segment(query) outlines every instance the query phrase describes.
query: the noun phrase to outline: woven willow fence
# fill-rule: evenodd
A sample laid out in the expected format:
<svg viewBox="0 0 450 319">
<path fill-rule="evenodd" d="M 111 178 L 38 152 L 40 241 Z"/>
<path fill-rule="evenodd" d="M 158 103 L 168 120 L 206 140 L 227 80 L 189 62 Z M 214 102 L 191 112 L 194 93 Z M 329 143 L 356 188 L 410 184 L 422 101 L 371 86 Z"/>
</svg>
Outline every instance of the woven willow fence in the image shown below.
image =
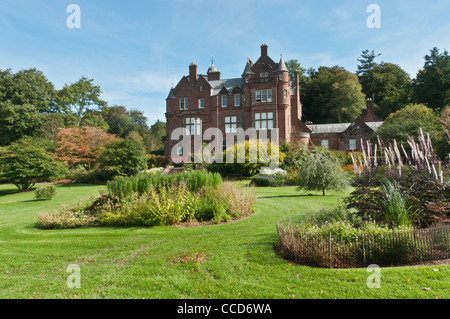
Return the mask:
<svg viewBox="0 0 450 319">
<path fill-rule="evenodd" d="M 399 231 L 387 234 L 365 235 L 352 242 L 338 242 L 331 235 L 327 238 L 310 235 L 300 236 L 295 224 L 288 222 L 278 222 L 277 227 L 280 240 L 280 248 L 284 257 L 296 263 L 318 267 L 341 268 L 367 267 L 368 265 L 375 264 L 379 266 L 393 266 L 415 264 L 427 261 L 450 259 L 450 227 L 443 227 L 406 231 Z"/>
</svg>

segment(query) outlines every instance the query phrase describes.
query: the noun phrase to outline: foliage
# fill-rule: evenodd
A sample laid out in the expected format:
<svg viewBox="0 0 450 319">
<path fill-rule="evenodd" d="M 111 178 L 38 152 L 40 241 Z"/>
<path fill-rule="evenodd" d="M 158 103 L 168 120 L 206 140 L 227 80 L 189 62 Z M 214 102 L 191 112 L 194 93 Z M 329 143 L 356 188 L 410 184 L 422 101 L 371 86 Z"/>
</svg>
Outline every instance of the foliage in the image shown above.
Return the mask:
<svg viewBox="0 0 450 319">
<path fill-rule="evenodd" d="M 84 227 L 92 227 L 98 225 L 98 219 L 90 213 L 87 209 L 92 202 L 92 200 L 84 202 L 80 202 L 72 207 L 68 208 L 63 206 L 61 209 L 50 212 L 40 212 L 37 219 L 36 226 L 41 229 L 70 229 Z"/>
<path fill-rule="evenodd" d="M 301 167 L 302 163 L 307 159 L 309 155 L 309 151 L 306 145 L 300 141 L 291 140 L 289 143 L 284 143 L 280 145 L 280 151 L 284 153 L 285 157 L 283 163 L 283 168 L 296 168 Z"/>
<path fill-rule="evenodd" d="M 76 125 L 81 126 L 84 115 L 90 110 L 103 109 L 107 103 L 100 99 L 101 91 L 100 87 L 93 84 L 93 79 L 88 79 L 87 77 L 83 77 L 78 81 L 68 85 L 67 84 L 58 92 L 57 105 L 67 114 L 72 113 L 76 118 Z"/>
<path fill-rule="evenodd" d="M 392 182 L 388 180 L 383 183 L 382 188 L 384 199 L 383 204 L 384 208 L 383 213 L 383 221 L 385 224 L 399 226 L 412 226 L 418 218 L 417 210 L 415 210 L 411 203 L 409 203 L 403 194 L 402 189 L 396 182 Z"/>
<path fill-rule="evenodd" d="M 440 53 L 439 49 L 435 47 L 430 52 L 430 54 L 425 56 L 425 61 L 423 69 L 419 71 L 414 82 L 414 95 L 417 102 L 426 104 L 429 107 L 434 110 L 439 110 L 450 105 L 450 56 L 446 50 Z"/>
<path fill-rule="evenodd" d="M 186 184 L 190 192 L 196 192 L 205 187 L 219 189 L 222 185 L 222 179 L 220 175 L 216 173 L 211 173 L 204 171 L 194 171 L 177 174 L 169 175 L 163 175 L 160 173 L 151 173 L 153 174 L 142 173 L 129 177 L 120 177 L 115 180 L 107 182 L 108 193 L 112 196 L 122 199 L 126 198 L 137 192 L 137 193 L 142 194 L 148 191 L 152 187 L 158 188 L 165 185 L 177 185 Z"/>
<path fill-rule="evenodd" d="M 268 142 L 261 142 L 257 140 L 248 140 L 243 143 L 237 143 L 232 146 L 228 147 L 224 153 L 225 164 L 224 165 L 229 172 L 236 174 L 240 174 L 247 177 L 252 176 L 258 173 L 262 167 L 277 165 L 282 164 L 286 155 L 282 152 L 281 152 L 279 147 L 276 143 Z"/>
<path fill-rule="evenodd" d="M 102 128 L 91 127 L 85 126 L 87 127 L 60 128 L 56 136 L 58 148 L 55 151 L 55 155 L 57 159 L 67 164 L 71 168 L 82 165 L 89 170 L 98 160 L 101 153 L 107 144 L 116 140 L 117 138 L 113 135 L 106 133 Z"/>
<path fill-rule="evenodd" d="M 48 184 L 44 184 L 38 186 L 34 193 L 34 199 L 39 200 L 49 200 L 53 198 L 56 194 L 56 188 L 54 185 Z"/>
<path fill-rule="evenodd" d="M 381 54 L 377 54 L 373 51 L 365 50 L 358 61 L 359 62 L 357 74 L 362 87 L 362 91 L 367 98 L 373 98 L 374 102 L 374 110 L 377 115 L 384 119 L 390 114 L 399 110 L 412 101 L 412 82 L 410 76 L 398 65 L 384 62 L 376 63 L 375 60 Z"/>
<path fill-rule="evenodd" d="M 164 168 L 172 164 L 172 162 L 171 157 L 167 157 L 163 155 L 161 155 L 147 154 L 147 167 L 150 168 L 155 168 L 162 167 Z"/>
<path fill-rule="evenodd" d="M 390 115 L 378 129 L 373 134 L 372 140 L 376 140 L 377 135 L 378 136 L 387 143 L 391 143 L 395 140 L 400 144 L 406 144 L 408 140 L 408 136 L 417 136 L 417 133 L 421 128 L 425 134 L 429 134 L 432 142 L 434 143 L 444 137 L 442 128 L 434 111 L 422 104 L 415 105 L 411 104 L 396 112 Z"/>
<path fill-rule="evenodd" d="M 259 174 L 252 177 L 251 176 L 251 180 L 250 185 L 253 185 L 259 187 L 270 187 L 277 186 L 277 183 L 274 177 L 269 175 L 263 175 Z"/>
<path fill-rule="evenodd" d="M 149 152 L 160 151 L 164 149 L 164 145 L 162 139 L 166 134 L 166 123 L 157 120 L 150 128 L 146 138 L 145 142 L 147 149 Z"/>
<path fill-rule="evenodd" d="M 147 165 L 147 157 L 144 148 L 140 142 L 133 139 L 118 139 L 107 145 L 105 147 L 99 158 L 99 169 L 102 173 L 105 179 L 112 179 L 119 176 L 132 176 L 146 169 Z"/>
<path fill-rule="evenodd" d="M 321 191 L 325 197 L 325 190 L 334 190 L 338 191 L 347 189 L 350 183 L 348 174 L 342 171 L 342 165 L 334 155 L 325 149 L 318 148 L 311 152 L 308 158 L 300 168 L 298 190 L 304 189 L 312 191 Z"/>
<path fill-rule="evenodd" d="M 307 120 L 312 121 L 317 124 L 322 123 L 339 123 L 352 122 L 361 115 L 362 110 L 365 106 L 365 97 L 361 90 L 361 86 L 356 75 L 337 66 L 333 67 L 320 67 L 315 73 L 311 75 L 311 90 L 310 94 L 314 97 L 309 106 L 309 117 L 305 116 Z"/>
<path fill-rule="evenodd" d="M 141 194 L 133 193 L 127 200 L 116 206 L 112 210 L 108 210 L 109 206 L 103 211 L 99 217 L 99 221 L 102 226 L 152 226 L 171 225 L 186 221 L 191 221 L 194 217 L 194 210 L 198 200 L 196 195 L 192 193 L 187 189 L 186 185 L 181 184 L 176 186 L 163 186 L 157 189 L 152 187 L 149 192 Z"/>
<path fill-rule="evenodd" d="M 148 227 L 153 226 L 174 225 L 186 222 L 203 221 L 209 221 L 215 223 L 241 217 L 252 213 L 256 196 L 252 188 L 225 183 L 221 188 L 203 187 L 195 192 L 190 190 L 186 182 L 175 184 L 162 184 L 157 186 L 151 185 L 141 192 L 133 192 L 127 197 L 116 196 L 117 193 L 103 195 L 93 201 L 91 200 L 84 204 L 79 204 L 72 208 L 46 214 L 40 214 L 38 220 L 38 227 L 47 229 L 52 228 L 73 228 L 87 226 L 144 226 Z"/>
<path fill-rule="evenodd" d="M 0 101 L 0 145 L 7 145 L 24 137 L 33 135 L 39 128 L 43 121 L 43 117 L 36 107 L 30 104 L 25 104 L 15 105 L 9 100 L 4 102 Z"/>
<path fill-rule="evenodd" d="M 404 213 L 399 216 L 412 216 L 408 220 L 416 226 L 423 227 L 448 223 L 450 215 L 450 185 L 444 180 L 444 167 L 434 152 L 430 137 L 425 138 L 421 130 L 418 135 L 418 143 L 412 137 L 408 137 L 409 153 L 403 147 L 399 147 L 395 140 L 390 145 L 385 145 L 381 139 L 374 147 L 363 148 L 363 159 L 358 166 L 361 170 L 357 174 L 355 181 L 356 190 L 346 200 L 349 206 L 357 209 L 359 215 L 366 219 L 372 219 L 386 223 L 398 223 L 400 219 L 394 220 L 391 215 L 383 215 L 390 210 L 396 215 L 399 211 Z M 396 187 L 385 187 L 390 183 Z"/>
<path fill-rule="evenodd" d="M 0 179 L 4 182 L 11 182 L 21 191 L 26 191 L 33 187 L 36 182 L 44 181 L 50 177 L 56 174 L 58 165 L 51 155 L 41 147 L 34 145 L 30 139 L 23 139 L 14 143 L 7 147 L 0 148 Z"/>
</svg>

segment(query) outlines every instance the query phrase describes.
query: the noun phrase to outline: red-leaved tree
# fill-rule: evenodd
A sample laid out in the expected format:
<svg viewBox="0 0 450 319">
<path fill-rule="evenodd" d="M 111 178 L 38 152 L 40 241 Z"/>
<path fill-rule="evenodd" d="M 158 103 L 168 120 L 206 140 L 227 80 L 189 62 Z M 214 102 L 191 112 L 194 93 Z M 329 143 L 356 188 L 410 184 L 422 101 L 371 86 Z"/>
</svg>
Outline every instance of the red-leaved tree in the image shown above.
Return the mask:
<svg viewBox="0 0 450 319">
<path fill-rule="evenodd" d="M 83 165 L 88 170 L 92 168 L 93 164 L 97 161 L 104 146 L 109 143 L 117 139 L 117 136 L 106 133 L 106 131 L 100 128 L 84 126 L 86 127 L 63 128 L 59 130 L 56 136 L 58 147 L 55 151 L 55 155 L 58 160 L 66 163 L 70 168 L 78 165 Z"/>
</svg>

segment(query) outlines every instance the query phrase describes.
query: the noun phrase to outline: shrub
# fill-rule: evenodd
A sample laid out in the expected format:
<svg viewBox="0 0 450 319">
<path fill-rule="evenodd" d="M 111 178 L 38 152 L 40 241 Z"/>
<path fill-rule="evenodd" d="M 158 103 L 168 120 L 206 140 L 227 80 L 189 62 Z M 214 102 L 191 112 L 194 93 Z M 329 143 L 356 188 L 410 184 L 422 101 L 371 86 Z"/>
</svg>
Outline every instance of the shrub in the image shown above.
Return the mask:
<svg viewBox="0 0 450 319">
<path fill-rule="evenodd" d="M 277 183 L 274 177 L 273 176 L 265 175 L 256 175 L 252 177 L 251 180 L 250 184 L 259 187 L 270 187 L 277 186 Z"/>
<path fill-rule="evenodd" d="M 40 213 L 38 220 L 38 228 L 73 228 L 87 226 L 152 226 L 173 225 L 185 222 L 200 221 L 210 221 L 218 223 L 253 213 L 253 206 L 257 196 L 252 187 L 244 187 L 236 184 L 224 183 L 221 188 L 205 187 L 196 192 L 191 192 L 188 188 L 186 183 L 162 185 L 157 187 L 151 186 L 149 190 L 141 193 L 133 192 L 125 198 L 103 194 L 98 198 L 68 209 L 64 208 L 60 211 L 49 213 Z"/>
<path fill-rule="evenodd" d="M 350 179 L 348 174 L 342 171 L 341 164 L 337 158 L 332 155 L 329 151 L 321 148 L 316 148 L 308 157 L 300 168 L 298 188 L 299 190 L 304 189 L 312 191 L 322 191 L 322 193 L 325 197 L 326 190 L 334 190 L 338 191 L 347 189 L 350 185 Z"/>
<path fill-rule="evenodd" d="M 90 227 L 98 225 L 98 220 L 96 216 L 86 209 L 92 204 L 93 200 L 91 199 L 85 202 L 81 202 L 70 208 L 63 207 L 59 210 L 46 213 L 42 212 L 39 213 L 37 221 L 36 226 L 41 229 L 68 229 L 84 227 Z"/>
<path fill-rule="evenodd" d="M 220 191 L 222 197 L 226 204 L 227 209 L 227 213 L 233 218 L 237 218 L 249 215 L 253 213 L 254 206 L 257 196 L 254 187 L 241 186 L 235 183 L 224 183 Z"/>
<path fill-rule="evenodd" d="M 49 200 L 53 198 L 56 194 L 56 187 L 53 185 L 45 184 L 47 185 L 39 185 L 35 191 L 34 194 L 34 199 L 39 200 Z"/>
<path fill-rule="evenodd" d="M 195 210 L 198 200 L 196 195 L 188 191 L 186 185 L 178 185 L 176 186 L 164 186 L 157 189 L 151 188 L 151 191 L 143 194 L 134 193 L 128 199 L 112 209 L 102 212 L 99 217 L 99 221 L 102 226 L 150 226 L 173 225 L 181 222 L 193 220 L 195 215 Z"/>
<path fill-rule="evenodd" d="M 101 154 L 99 160 L 99 169 L 103 174 L 105 179 L 112 179 L 121 176 L 132 176 L 146 169 L 147 165 L 147 157 L 143 146 L 139 141 L 132 139 L 119 139 L 107 145 Z"/>
<path fill-rule="evenodd" d="M 196 209 L 195 215 L 195 219 L 199 221 L 212 221 L 218 223 L 222 221 L 222 219 L 226 220 L 226 221 L 230 219 L 229 215 L 227 215 L 227 208 L 226 204 L 219 191 L 209 188 L 205 188 L 199 199 Z"/>
<path fill-rule="evenodd" d="M 260 172 L 261 167 L 272 165 L 282 165 L 286 154 L 282 152 L 277 144 L 270 142 L 259 142 L 259 140 L 248 140 L 243 143 L 238 143 L 227 148 L 224 154 L 225 163 L 225 167 L 228 168 L 231 173 L 238 174 L 249 177 Z M 278 163 L 274 163 L 275 159 L 278 159 Z M 227 158 L 231 156 L 232 162 Z M 266 152 L 262 151 L 266 148 Z M 241 154 L 244 155 L 241 159 Z"/>
<path fill-rule="evenodd" d="M 417 211 L 412 206 L 406 199 L 402 192 L 402 190 L 397 183 L 387 180 L 382 187 L 385 199 L 383 203 L 384 209 L 383 219 L 386 224 L 392 224 L 398 226 L 411 226 L 418 217 Z"/>
<path fill-rule="evenodd" d="M 31 140 L 27 139 L 23 139 L 14 143 L 7 147 L 0 148 L 0 181 L 13 183 L 20 191 L 26 191 L 32 188 L 35 184 L 37 182 L 45 181 L 52 176 L 56 175 L 58 171 L 58 164 L 49 153 L 42 148 L 33 144 Z"/>
<path fill-rule="evenodd" d="M 164 168 L 170 165 L 172 165 L 172 162 L 171 157 L 167 157 L 162 155 L 148 154 L 147 155 L 147 167 L 150 168 L 164 167 Z"/>
<path fill-rule="evenodd" d="M 223 181 L 219 173 L 211 173 L 204 171 L 192 171 L 183 173 L 170 175 L 163 175 L 157 172 L 151 174 L 141 173 L 131 177 L 120 177 L 113 181 L 107 181 L 107 187 L 108 191 L 112 196 L 116 196 L 121 199 L 125 198 L 136 192 L 142 194 L 150 189 L 151 186 L 158 188 L 164 185 L 175 185 L 186 184 L 189 191 L 196 192 L 204 187 L 220 188 Z"/>
</svg>

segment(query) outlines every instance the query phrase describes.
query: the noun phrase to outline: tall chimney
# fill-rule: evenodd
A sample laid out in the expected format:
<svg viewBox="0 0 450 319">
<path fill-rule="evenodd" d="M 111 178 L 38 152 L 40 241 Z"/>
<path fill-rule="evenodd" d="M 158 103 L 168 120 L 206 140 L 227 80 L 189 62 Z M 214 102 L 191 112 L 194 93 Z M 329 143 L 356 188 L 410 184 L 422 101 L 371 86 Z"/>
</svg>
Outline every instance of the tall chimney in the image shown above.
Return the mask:
<svg viewBox="0 0 450 319">
<path fill-rule="evenodd" d="M 265 43 L 261 45 L 261 57 L 267 57 L 268 55 L 268 45 Z"/>
<path fill-rule="evenodd" d="M 194 83 L 197 79 L 197 66 L 195 62 L 192 62 L 189 67 L 189 78 L 191 82 L 194 81 Z"/>
</svg>

